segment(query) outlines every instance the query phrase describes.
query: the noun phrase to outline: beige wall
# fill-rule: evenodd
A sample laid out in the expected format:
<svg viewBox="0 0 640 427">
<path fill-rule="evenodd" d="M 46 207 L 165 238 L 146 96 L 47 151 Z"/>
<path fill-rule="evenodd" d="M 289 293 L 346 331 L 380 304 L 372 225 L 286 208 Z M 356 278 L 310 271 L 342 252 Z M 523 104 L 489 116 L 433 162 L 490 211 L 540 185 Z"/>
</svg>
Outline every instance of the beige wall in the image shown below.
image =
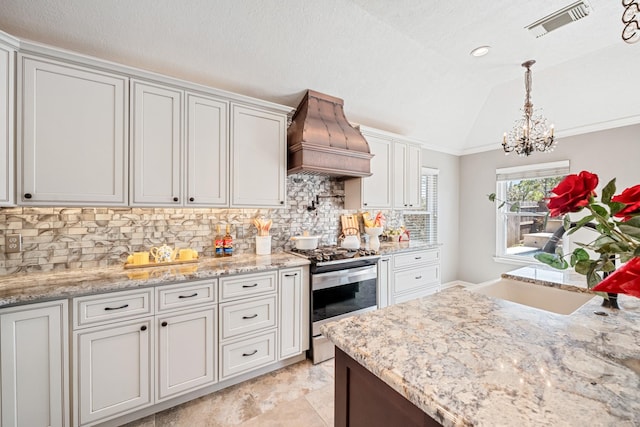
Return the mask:
<svg viewBox="0 0 640 427">
<path fill-rule="evenodd" d="M 470 282 L 477 283 L 499 277 L 501 273 L 518 268 L 518 265 L 501 264 L 494 261 L 495 247 L 495 205 L 487 200 L 486 195 L 495 191 L 495 170 L 498 168 L 563 160 L 569 160 L 571 173 L 578 173 L 584 169 L 597 174 L 600 178 L 599 190 L 612 178 L 616 177 L 618 193 L 625 188 L 640 183 L 640 124 L 625 127 L 559 139 L 555 152 L 545 154 L 537 153 L 525 158 L 512 155 L 506 156 L 501 149 L 476 154 L 461 156 L 460 161 L 460 190 L 458 279 Z"/>
</svg>

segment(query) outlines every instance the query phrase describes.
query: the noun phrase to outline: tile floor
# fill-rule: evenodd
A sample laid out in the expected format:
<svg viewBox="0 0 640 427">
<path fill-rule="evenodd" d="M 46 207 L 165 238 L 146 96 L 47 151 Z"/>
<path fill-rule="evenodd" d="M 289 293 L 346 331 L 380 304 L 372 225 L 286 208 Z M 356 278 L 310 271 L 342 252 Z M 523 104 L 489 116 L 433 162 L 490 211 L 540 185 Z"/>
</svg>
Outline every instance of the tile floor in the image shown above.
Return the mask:
<svg viewBox="0 0 640 427">
<path fill-rule="evenodd" d="M 233 426 L 252 427 L 286 427 L 290 426 L 323 427 L 332 427 L 334 418 L 334 360 L 332 359 L 315 366 L 307 360 L 197 399 L 130 423 L 125 427 L 229 427 Z"/>
</svg>

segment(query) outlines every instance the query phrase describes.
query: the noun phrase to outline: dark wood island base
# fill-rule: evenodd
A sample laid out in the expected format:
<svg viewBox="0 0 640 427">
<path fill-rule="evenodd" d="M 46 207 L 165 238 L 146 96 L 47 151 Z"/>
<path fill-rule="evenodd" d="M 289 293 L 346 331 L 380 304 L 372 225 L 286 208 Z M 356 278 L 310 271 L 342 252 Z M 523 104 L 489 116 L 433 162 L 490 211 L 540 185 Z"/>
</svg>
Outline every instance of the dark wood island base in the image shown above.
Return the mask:
<svg viewBox="0 0 640 427">
<path fill-rule="evenodd" d="M 427 427 L 442 426 L 437 421 L 433 419 L 337 347 L 335 353 L 335 427 L 391 427 L 395 426 L 410 427 L 416 426 Z"/>
</svg>

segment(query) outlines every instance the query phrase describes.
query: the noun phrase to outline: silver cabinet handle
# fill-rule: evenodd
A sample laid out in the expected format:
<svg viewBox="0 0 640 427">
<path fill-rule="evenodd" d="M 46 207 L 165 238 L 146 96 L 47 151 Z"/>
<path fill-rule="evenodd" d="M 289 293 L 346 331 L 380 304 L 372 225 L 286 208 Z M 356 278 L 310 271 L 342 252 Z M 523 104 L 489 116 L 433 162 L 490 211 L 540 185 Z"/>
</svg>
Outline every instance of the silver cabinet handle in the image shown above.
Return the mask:
<svg viewBox="0 0 640 427">
<path fill-rule="evenodd" d="M 254 352 L 248 353 L 243 353 L 242 356 L 245 357 L 251 356 L 256 354 L 259 351 L 256 349 L 254 350 L 252 351 Z"/>
<path fill-rule="evenodd" d="M 119 307 L 105 307 L 104 310 L 108 311 L 113 310 L 117 310 L 126 308 L 130 305 L 129 304 L 125 304 Z"/>
<path fill-rule="evenodd" d="M 254 314 L 250 316 L 243 316 L 242 319 L 252 319 L 257 317 L 258 315 L 259 314 Z"/>
<path fill-rule="evenodd" d="M 288 277 L 293 277 L 297 276 L 298 273 L 293 273 L 291 274 L 286 274 L 283 276 Z"/>
</svg>

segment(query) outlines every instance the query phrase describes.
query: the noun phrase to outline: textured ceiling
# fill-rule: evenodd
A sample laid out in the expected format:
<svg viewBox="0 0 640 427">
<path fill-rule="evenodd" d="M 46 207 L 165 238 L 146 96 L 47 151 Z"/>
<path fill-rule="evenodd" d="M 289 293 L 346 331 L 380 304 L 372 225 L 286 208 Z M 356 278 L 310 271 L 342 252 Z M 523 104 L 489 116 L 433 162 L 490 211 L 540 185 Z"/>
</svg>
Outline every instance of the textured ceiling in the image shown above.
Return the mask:
<svg viewBox="0 0 640 427">
<path fill-rule="evenodd" d="M 307 88 L 343 98 L 348 120 L 415 138 L 443 151 L 460 154 L 498 147 L 502 134 L 519 116 L 524 97 L 522 61 L 534 58 L 532 99 L 535 107 L 543 107 L 546 116 L 554 123 L 560 136 L 640 122 L 640 88 L 634 75 L 640 70 L 640 42 L 632 46 L 621 41 L 621 2 L 612 0 L 589 0 L 593 10 L 589 16 L 537 39 L 523 27 L 572 2 L 571 0 L 493 0 L 489 2 L 416 0 L 101 0 L 0 0 L 0 29 L 12 35 L 243 94 L 295 107 Z M 490 54 L 481 58 L 472 58 L 468 52 L 480 45 L 492 45 Z"/>
</svg>

